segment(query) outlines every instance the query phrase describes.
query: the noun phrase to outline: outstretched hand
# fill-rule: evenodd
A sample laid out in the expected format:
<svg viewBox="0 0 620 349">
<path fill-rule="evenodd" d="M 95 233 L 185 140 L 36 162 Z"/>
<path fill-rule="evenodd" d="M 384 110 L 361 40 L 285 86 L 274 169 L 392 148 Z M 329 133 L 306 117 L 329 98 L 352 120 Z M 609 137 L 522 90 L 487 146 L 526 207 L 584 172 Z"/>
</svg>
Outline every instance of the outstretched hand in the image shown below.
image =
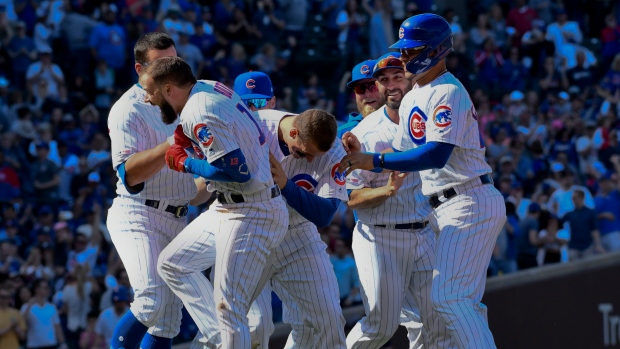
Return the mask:
<svg viewBox="0 0 620 349">
<path fill-rule="evenodd" d="M 356 153 L 362 152 L 361 151 L 361 144 L 357 137 L 351 132 L 348 131 L 343 134 L 342 138 L 342 142 L 347 154 Z"/>
</svg>

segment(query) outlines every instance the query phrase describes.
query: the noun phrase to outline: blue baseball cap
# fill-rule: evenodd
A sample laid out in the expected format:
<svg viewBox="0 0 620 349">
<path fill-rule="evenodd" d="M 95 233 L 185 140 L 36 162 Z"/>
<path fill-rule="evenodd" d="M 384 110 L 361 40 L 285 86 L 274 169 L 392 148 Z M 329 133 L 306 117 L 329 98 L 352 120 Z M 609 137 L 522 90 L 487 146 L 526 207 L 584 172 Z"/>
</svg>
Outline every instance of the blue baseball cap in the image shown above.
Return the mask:
<svg viewBox="0 0 620 349">
<path fill-rule="evenodd" d="M 243 100 L 256 98 L 269 99 L 273 97 L 273 87 L 269 76 L 262 72 L 254 71 L 241 74 L 235 79 L 234 86 L 234 92 L 238 94 Z"/>
<path fill-rule="evenodd" d="M 376 63 L 376 60 L 367 60 L 358 64 L 353 68 L 352 73 L 352 81 L 348 82 L 346 87 L 352 88 L 354 84 L 362 80 L 370 79 L 374 79 L 373 74 L 373 69 Z"/>
<path fill-rule="evenodd" d="M 389 52 L 376 59 L 376 63 L 373 69 L 373 78 L 377 76 L 380 71 L 387 69 L 399 69 L 404 70 L 404 66 L 400 60 L 401 54 L 398 52 Z M 391 57 L 393 59 L 387 59 Z"/>
</svg>

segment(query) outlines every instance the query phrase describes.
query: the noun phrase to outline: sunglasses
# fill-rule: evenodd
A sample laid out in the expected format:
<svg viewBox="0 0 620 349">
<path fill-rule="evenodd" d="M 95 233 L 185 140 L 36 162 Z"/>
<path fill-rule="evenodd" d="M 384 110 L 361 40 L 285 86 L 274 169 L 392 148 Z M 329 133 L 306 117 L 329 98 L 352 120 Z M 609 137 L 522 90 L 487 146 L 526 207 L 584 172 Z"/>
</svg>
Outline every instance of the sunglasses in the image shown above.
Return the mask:
<svg viewBox="0 0 620 349">
<path fill-rule="evenodd" d="M 403 69 L 403 64 L 401 60 L 393 56 L 389 56 L 377 62 L 373 70 L 376 71 L 380 69 L 392 67 L 399 68 Z"/>
<path fill-rule="evenodd" d="M 378 89 L 374 82 L 367 82 L 369 83 L 358 84 L 353 87 L 355 93 L 360 95 L 365 93 L 367 89 L 370 92 L 374 92 L 378 91 Z"/>
<path fill-rule="evenodd" d="M 257 98 L 253 98 L 255 99 L 251 99 L 243 100 L 245 104 L 249 107 L 253 107 L 252 106 L 257 109 L 259 109 L 264 108 L 271 99 L 272 98 L 267 99 Z"/>
<path fill-rule="evenodd" d="M 424 50 L 425 46 L 419 46 L 421 47 L 411 48 L 401 48 L 400 50 L 401 56 L 407 56 L 414 55 L 418 55 L 419 53 L 418 51 Z"/>
</svg>

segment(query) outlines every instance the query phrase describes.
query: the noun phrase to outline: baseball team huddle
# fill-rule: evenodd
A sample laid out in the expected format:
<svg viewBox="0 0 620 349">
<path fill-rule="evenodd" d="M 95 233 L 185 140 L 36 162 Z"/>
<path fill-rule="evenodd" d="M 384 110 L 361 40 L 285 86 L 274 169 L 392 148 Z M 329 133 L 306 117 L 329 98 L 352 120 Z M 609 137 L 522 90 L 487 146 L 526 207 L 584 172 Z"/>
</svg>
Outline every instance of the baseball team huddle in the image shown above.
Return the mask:
<svg viewBox="0 0 620 349">
<path fill-rule="evenodd" d="M 233 90 L 216 81 L 196 80 L 189 65 L 177 56 L 173 40 L 166 33 L 147 33 L 134 45 L 135 68 L 140 80 L 113 105 L 108 121 L 114 167 L 118 174 L 117 195 L 108 214 L 107 227 L 128 274 L 135 295 L 131 307 L 115 328 L 110 349 L 170 349 L 174 338 L 179 332 L 184 305 L 199 329 L 191 348 L 266 348 L 273 332 L 271 294 L 273 290 L 283 302 L 283 319 L 292 329 L 285 348 L 381 348 L 402 324 L 407 330 L 411 348 L 496 348 L 482 300 L 489 260 L 497 237 L 506 219 L 503 197 L 493 183 L 479 131 L 476 111 L 464 86 L 446 69 L 445 58 L 452 50 L 452 32 L 444 17 L 424 13 L 403 21 L 398 40 L 391 48 L 399 50 L 356 65 L 348 86 L 354 90 L 359 113 L 352 113 L 348 123 L 338 128 L 334 117 L 323 110 L 311 109 L 298 114 L 277 110 L 271 80 L 262 72 L 247 72 L 236 77 Z M 328 226 L 343 201 L 357 214 L 352 246 L 358 270 L 365 315 L 346 336 L 336 276 L 317 228 Z M 187 225 L 188 206 L 204 203 L 214 194 L 215 200 L 206 211 Z"/>
</svg>

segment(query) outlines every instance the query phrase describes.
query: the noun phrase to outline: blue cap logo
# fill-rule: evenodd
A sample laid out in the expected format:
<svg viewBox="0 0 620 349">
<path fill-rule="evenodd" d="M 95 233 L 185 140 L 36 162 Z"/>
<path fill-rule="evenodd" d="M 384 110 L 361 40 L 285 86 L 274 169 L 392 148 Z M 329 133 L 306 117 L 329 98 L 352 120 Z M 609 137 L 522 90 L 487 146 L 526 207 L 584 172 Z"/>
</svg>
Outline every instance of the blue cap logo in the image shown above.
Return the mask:
<svg viewBox="0 0 620 349">
<path fill-rule="evenodd" d="M 255 80 L 251 79 L 248 79 L 246 82 L 246 87 L 250 89 L 254 89 L 255 87 Z"/>
<path fill-rule="evenodd" d="M 263 72 L 252 71 L 250 72 L 241 74 L 235 79 L 234 86 L 234 92 L 238 94 L 243 100 L 252 99 L 269 99 L 273 97 L 273 87 L 270 78 Z"/>
<path fill-rule="evenodd" d="M 399 32 L 399 39 L 403 39 L 404 37 L 404 28 L 402 27 L 400 27 Z"/>
<path fill-rule="evenodd" d="M 370 69 L 368 65 L 363 65 L 360 69 L 361 74 L 367 75 L 370 71 Z"/>
</svg>

